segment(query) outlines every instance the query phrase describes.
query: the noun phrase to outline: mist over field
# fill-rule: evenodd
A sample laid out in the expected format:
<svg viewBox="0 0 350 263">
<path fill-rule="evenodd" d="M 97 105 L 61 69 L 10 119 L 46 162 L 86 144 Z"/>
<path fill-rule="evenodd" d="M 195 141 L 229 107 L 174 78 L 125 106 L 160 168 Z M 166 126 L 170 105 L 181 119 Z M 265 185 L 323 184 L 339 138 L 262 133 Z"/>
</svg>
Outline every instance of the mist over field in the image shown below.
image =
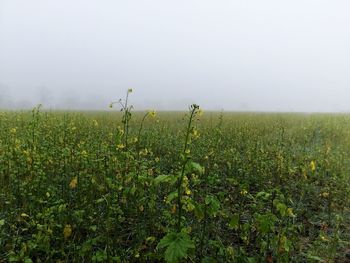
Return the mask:
<svg viewBox="0 0 350 263">
<path fill-rule="evenodd" d="M 219 0 L 215 1 L 205 0 L 0 0 L 0 262 L 162 262 L 166 263 L 207 262 L 254 263 L 261 262 L 350 262 L 350 4 L 350 0 Z"/>
<path fill-rule="evenodd" d="M 110 101 L 122 97 L 128 88 L 134 88 L 132 100 L 137 109 L 182 110 L 194 102 L 209 110 L 274 111 L 350 111 L 350 75 L 347 71 L 350 67 L 350 2 L 345 0 L 297 1 L 284 2 L 272 0 L 264 1 L 160 1 L 110 1 L 78 0 L 74 1 L 32 0 L 0 0 L 0 108 L 29 108 L 41 102 L 46 108 L 75 109 L 107 109 Z"/>
</svg>

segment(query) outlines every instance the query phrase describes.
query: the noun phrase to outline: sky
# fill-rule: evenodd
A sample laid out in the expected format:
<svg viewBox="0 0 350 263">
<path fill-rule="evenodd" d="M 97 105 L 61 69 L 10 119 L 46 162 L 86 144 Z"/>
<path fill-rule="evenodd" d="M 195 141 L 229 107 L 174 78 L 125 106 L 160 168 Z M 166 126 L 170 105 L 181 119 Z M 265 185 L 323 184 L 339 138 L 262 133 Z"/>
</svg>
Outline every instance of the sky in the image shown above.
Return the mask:
<svg viewBox="0 0 350 263">
<path fill-rule="evenodd" d="M 342 0 L 194 0 L 0 0 L 0 108 L 30 108 L 41 102 L 45 108 L 62 109 L 90 109 L 107 110 L 109 102 L 124 97 L 127 89 L 133 88 L 131 100 L 136 109 L 185 110 L 192 103 L 197 103 L 205 110 L 250 111 L 350 112 L 350 1 Z"/>
</svg>

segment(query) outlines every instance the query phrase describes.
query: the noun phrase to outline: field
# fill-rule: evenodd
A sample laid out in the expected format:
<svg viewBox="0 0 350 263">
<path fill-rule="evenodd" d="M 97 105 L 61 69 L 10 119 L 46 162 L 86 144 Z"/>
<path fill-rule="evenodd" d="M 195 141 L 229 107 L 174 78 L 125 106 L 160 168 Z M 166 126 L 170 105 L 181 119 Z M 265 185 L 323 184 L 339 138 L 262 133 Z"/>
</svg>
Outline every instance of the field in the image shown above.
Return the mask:
<svg viewBox="0 0 350 263">
<path fill-rule="evenodd" d="M 123 111 L 99 112 L 55 112 L 40 110 L 0 113 L 0 262 L 238 262 L 344 262 L 350 239 L 350 115 L 330 114 L 283 114 L 202 112 L 198 106 L 192 105 L 187 112 L 135 112 L 125 104 Z"/>
</svg>

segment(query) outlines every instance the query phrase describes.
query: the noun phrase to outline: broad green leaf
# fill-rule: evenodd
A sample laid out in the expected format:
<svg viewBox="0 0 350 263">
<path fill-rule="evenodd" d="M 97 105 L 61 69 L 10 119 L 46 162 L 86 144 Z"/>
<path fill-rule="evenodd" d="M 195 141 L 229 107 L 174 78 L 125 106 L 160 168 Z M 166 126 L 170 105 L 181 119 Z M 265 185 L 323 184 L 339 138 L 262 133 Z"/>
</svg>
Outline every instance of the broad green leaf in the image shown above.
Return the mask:
<svg viewBox="0 0 350 263">
<path fill-rule="evenodd" d="M 167 197 L 166 200 L 169 204 L 173 199 L 177 198 L 178 194 L 178 192 L 176 191 L 171 192 Z"/>
<path fill-rule="evenodd" d="M 219 201 L 215 196 L 208 195 L 205 199 L 205 203 L 208 207 L 208 211 L 210 215 L 215 216 L 218 212 L 221 206 Z"/>
<path fill-rule="evenodd" d="M 180 233 L 176 233 L 172 232 L 170 233 L 169 233 L 161 239 L 157 247 L 158 249 L 166 248 L 165 254 L 165 258 L 166 262 L 171 263 L 175 263 L 179 262 L 182 258 L 187 258 L 189 249 L 194 249 L 195 247 L 193 242 L 190 238 L 188 234 L 182 232 Z"/>
<path fill-rule="evenodd" d="M 278 212 L 282 215 L 280 216 L 285 216 L 287 208 L 287 207 L 286 205 L 282 203 L 278 203 L 276 206 L 277 211 L 280 211 Z"/>
<path fill-rule="evenodd" d="M 172 184 L 176 182 L 176 176 L 172 175 L 160 175 L 158 176 L 154 179 L 154 181 L 155 185 L 159 185 L 161 183 L 170 183 Z"/>
<path fill-rule="evenodd" d="M 269 214 L 259 215 L 258 215 L 256 219 L 257 223 L 257 227 L 259 231 L 260 232 L 264 234 L 268 233 L 273 230 L 276 219 L 276 216 L 270 213 Z"/>
<path fill-rule="evenodd" d="M 204 172 L 204 167 L 203 167 L 199 164 L 195 162 L 188 162 L 187 166 L 186 167 L 187 172 L 192 172 L 200 174 L 203 174 Z"/>
</svg>

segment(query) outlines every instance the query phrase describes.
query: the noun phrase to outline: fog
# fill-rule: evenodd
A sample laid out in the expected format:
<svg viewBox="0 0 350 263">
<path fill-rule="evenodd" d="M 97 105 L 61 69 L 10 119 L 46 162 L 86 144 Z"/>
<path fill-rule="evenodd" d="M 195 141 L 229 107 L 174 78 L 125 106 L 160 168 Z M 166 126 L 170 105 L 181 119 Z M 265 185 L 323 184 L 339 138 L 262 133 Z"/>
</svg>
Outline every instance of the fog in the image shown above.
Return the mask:
<svg viewBox="0 0 350 263">
<path fill-rule="evenodd" d="M 182 110 L 194 102 L 209 110 L 268 111 L 345 112 L 350 111 L 350 0 L 295 0 L 291 1 L 271 0 L 175 0 L 126 0 L 0 0 L 0 108 L 29 108 L 41 102 L 45 108 L 62 109 L 90 109 L 107 110 L 110 101 L 123 97 L 127 89 L 133 88 L 132 102 L 137 109 Z"/>
</svg>

